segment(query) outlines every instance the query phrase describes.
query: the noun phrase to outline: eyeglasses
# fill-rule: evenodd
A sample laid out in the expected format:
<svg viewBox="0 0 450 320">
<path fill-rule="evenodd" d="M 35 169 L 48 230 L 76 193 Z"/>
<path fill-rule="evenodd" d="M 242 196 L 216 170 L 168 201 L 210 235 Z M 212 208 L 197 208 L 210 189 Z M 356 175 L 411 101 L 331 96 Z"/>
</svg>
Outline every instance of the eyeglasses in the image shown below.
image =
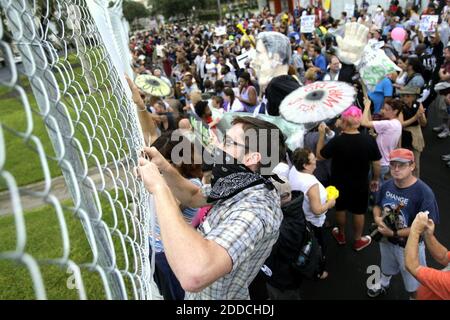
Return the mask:
<svg viewBox="0 0 450 320">
<path fill-rule="evenodd" d="M 390 162 L 389 165 L 391 169 L 404 169 L 410 165 L 412 163 L 410 162 L 405 162 L 407 163 L 401 162 Z"/>
<path fill-rule="evenodd" d="M 247 147 L 243 144 L 237 142 L 228 137 L 225 137 L 225 138 L 223 142 L 223 146 L 226 147 L 234 146 L 238 146 L 242 147 L 246 149 Z"/>
</svg>

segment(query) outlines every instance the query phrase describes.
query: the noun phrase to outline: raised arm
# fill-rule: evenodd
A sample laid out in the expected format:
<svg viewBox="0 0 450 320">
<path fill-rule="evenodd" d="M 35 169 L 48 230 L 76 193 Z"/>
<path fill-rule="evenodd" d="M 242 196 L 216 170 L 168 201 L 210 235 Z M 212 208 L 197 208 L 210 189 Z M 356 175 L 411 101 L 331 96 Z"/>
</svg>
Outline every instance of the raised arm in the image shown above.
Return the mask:
<svg viewBox="0 0 450 320">
<path fill-rule="evenodd" d="M 441 244 L 436 238 L 434 234 L 435 226 L 433 220 L 428 219 L 426 228 L 424 233 L 424 237 L 426 244 L 427 248 L 433 257 L 437 262 L 443 266 L 447 266 L 450 263 L 448 255 L 448 249 Z"/>
<path fill-rule="evenodd" d="M 145 142 L 146 145 L 150 145 L 158 138 L 157 129 L 152 113 L 148 112 L 144 103 L 140 95 L 139 89 L 129 77 L 125 75 L 127 81 L 130 88 L 132 92 L 133 101 L 135 102 L 137 110 L 138 117 L 142 130 Z"/>
<path fill-rule="evenodd" d="M 362 118 L 361 123 L 362 126 L 369 128 L 373 128 L 374 126 L 372 121 L 371 120 L 370 109 L 371 105 L 371 101 L 367 96 L 365 97 L 364 98 L 364 109 Z"/>
<path fill-rule="evenodd" d="M 147 147 L 143 149 L 153 164 L 156 164 L 173 194 L 180 202 L 185 207 L 197 208 L 207 205 L 206 199 L 201 190 L 201 188 L 193 184 L 188 180 L 181 176 L 179 172 L 161 155 L 155 147 L 150 148 Z"/>
<path fill-rule="evenodd" d="M 321 156 L 321 151 L 324 147 L 325 145 L 325 141 L 326 125 L 322 123 L 323 124 L 320 124 L 318 129 L 319 133 L 319 137 L 318 142 L 316 148 L 316 156 L 317 160 L 325 160 L 325 158 Z"/>
<path fill-rule="evenodd" d="M 170 188 L 166 183 L 167 179 L 162 178 L 157 166 L 153 163 L 143 158 L 139 158 L 139 172 L 148 191 L 152 193 L 154 197 L 156 212 L 161 231 L 162 240 L 164 244 L 165 251 L 169 264 L 174 272 L 184 290 L 191 292 L 198 292 L 223 276 L 231 272 L 233 264 L 231 258 L 226 250 L 214 241 L 205 239 L 193 228 L 185 221 Z"/>
</svg>

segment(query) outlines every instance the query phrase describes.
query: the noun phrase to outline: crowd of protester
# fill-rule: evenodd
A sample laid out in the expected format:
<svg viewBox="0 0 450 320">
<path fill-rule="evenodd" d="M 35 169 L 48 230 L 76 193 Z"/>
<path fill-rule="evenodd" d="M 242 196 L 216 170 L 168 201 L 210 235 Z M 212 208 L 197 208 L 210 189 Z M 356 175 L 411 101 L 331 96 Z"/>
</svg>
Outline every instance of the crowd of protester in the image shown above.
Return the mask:
<svg viewBox="0 0 450 320">
<path fill-rule="evenodd" d="M 364 5 L 353 12 L 344 12 L 338 20 L 320 7 L 297 8 L 293 11 L 275 15 L 267 9 L 246 18 L 235 16 L 215 24 L 163 25 L 133 35 L 130 46 L 135 74 L 150 74 L 161 79 L 172 88 L 171 94 L 163 98 L 147 95 L 130 82 L 146 142 L 146 157 L 140 159 L 140 175 L 148 189 L 155 197 L 158 225 L 149 240 L 156 256 L 155 280 L 164 299 L 301 299 L 300 288 L 304 277 L 327 281 L 327 217 L 333 212 L 336 224 L 331 230 L 332 239 L 343 247 L 351 234 L 353 250 L 360 251 L 374 243 L 375 236 L 367 234 L 366 217 L 372 214 L 379 237 L 382 280 L 366 292 L 371 298 L 387 293 L 391 277 L 401 273 L 406 292 L 414 299 L 450 299 L 450 274 L 426 267 L 425 245 L 439 263 L 448 265 L 450 254 L 434 237 L 434 224 L 439 223 L 439 210 L 432 190 L 420 178 L 420 157 L 426 145 L 422 132 L 431 109 L 439 114 L 440 125 L 432 129 L 440 140 L 450 138 L 450 1 L 431 1 L 427 7 L 419 8 L 409 1 L 407 8 L 401 8 L 395 0 L 388 8 L 379 7 L 370 15 Z M 294 89 L 317 81 L 343 81 L 358 87 L 358 98 L 340 117 L 320 124 L 305 135 L 303 148 L 289 151 L 283 140 L 264 142 L 280 146 L 280 163 L 276 168 L 277 177 L 270 178 L 259 174 L 261 162 L 259 141 L 255 149 L 249 148 L 243 134 L 248 130 L 277 130 L 275 125 L 257 118 L 256 114 L 267 114 L 271 104 L 266 94 L 268 87 L 259 80 L 252 62 L 258 54 L 258 35 L 266 31 L 278 32 L 288 37 L 291 51 L 287 80 Z M 369 38 L 384 42 L 383 51 L 402 71 L 388 74 L 365 96 L 355 70 L 339 60 L 336 35 L 346 22 L 356 22 L 369 27 Z M 216 166 L 174 163 L 170 156 L 176 145 L 172 137 L 176 132 L 193 142 L 195 138 L 190 119 L 194 116 L 213 132 L 220 121 L 213 115 L 240 112 L 222 143 L 224 154 L 239 160 L 239 164 Z M 422 14 L 440 15 L 436 31 L 423 33 L 417 29 Z M 316 15 L 315 32 L 306 34 L 300 31 L 303 14 Z M 402 44 L 391 38 L 391 30 L 402 27 L 407 35 Z M 339 198 L 328 198 L 326 188 L 331 185 L 339 190 Z M 348 211 L 352 214 L 352 232 L 345 229 Z M 441 157 L 450 168 L 450 153 Z M 394 215 L 393 223 L 388 224 L 385 218 Z"/>
</svg>

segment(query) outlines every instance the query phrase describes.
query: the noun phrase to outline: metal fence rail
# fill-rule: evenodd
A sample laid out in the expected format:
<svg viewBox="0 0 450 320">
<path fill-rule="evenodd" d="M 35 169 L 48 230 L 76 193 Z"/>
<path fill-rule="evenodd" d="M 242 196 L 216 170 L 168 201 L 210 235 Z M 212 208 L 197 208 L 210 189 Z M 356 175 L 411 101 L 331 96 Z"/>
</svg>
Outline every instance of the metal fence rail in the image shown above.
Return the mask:
<svg viewBox="0 0 450 320">
<path fill-rule="evenodd" d="M 127 92 L 119 70 L 115 64 L 93 17 L 87 0 L 1 0 L 0 51 L 6 64 L 0 71 L 0 194 L 0 206 L 7 206 L 12 211 L 0 217 L 0 288 L 0 298 L 150 299 L 154 293 L 150 266 L 148 237 L 151 219 L 149 195 L 132 174 L 143 141 L 135 112 L 135 107 Z M 40 203 L 32 213 L 24 212 L 22 202 L 25 197 Z M 70 197 L 64 199 L 56 195 L 61 188 L 66 188 Z M 22 65 L 16 64 L 14 50 L 21 56 Z M 24 284 L 32 287 L 31 294 L 22 291 Z M 121 2 L 113 8 L 118 15 Z M 105 6 L 106 1 L 95 1 L 97 5 Z M 56 176 L 64 176 L 57 184 Z M 119 56 L 125 56 L 123 49 Z"/>
</svg>

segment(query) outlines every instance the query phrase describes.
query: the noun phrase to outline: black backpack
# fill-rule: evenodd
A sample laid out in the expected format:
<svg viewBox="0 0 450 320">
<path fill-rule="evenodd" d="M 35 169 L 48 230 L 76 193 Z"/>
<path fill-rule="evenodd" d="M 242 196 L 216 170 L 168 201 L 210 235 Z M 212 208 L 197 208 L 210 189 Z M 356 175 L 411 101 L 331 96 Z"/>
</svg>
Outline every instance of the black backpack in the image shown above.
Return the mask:
<svg viewBox="0 0 450 320">
<path fill-rule="evenodd" d="M 320 273 L 320 265 L 322 258 L 322 251 L 317 239 L 315 236 L 312 225 L 307 221 L 306 226 L 304 241 L 301 250 L 298 257 L 292 264 L 293 269 L 297 271 L 303 278 L 312 279 L 317 279 Z"/>
</svg>

